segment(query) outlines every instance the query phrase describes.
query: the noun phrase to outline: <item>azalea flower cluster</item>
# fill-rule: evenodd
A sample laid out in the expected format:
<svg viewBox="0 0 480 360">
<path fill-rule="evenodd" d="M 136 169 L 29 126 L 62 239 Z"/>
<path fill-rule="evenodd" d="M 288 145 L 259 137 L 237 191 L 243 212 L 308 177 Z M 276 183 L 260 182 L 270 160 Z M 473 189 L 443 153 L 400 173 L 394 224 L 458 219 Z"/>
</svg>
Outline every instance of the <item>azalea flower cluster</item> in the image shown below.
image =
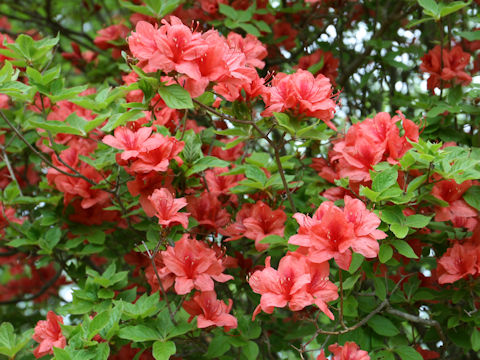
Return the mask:
<svg viewBox="0 0 480 360">
<path fill-rule="evenodd" d="M 267 91 L 263 96 L 266 107 L 265 111 L 262 112 L 261 116 L 271 116 L 276 112 L 286 112 L 297 118 L 308 117 L 314 117 L 322 120 L 331 128 L 336 130 L 336 128 L 330 120 L 333 119 L 336 105 L 332 93 L 332 86 L 330 80 L 321 73 L 315 77 L 308 71 L 300 69 L 296 72 L 288 75 L 283 73 L 276 75 Z"/>
<path fill-rule="evenodd" d="M 260 252 L 265 250 L 269 247 L 268 243 L 262 242 L 262 240 L 271 235 L 284 236 L 285 223 L 287 219 L 285 212 L 281 209 L 272 210 L 268 205 L 261 201 L 257 201 L 255 204 L 245 203 L 237 213 L 236 218 L 236 222 L 229 225 L 224 229 L 219 230 L 221 234 L 230 237 L 225 241 L 230 241 L 237 240 L 243 237 L 254 240 L 256 250 Z"/>
<path fill-rule="evenodd" d="M 333 283 L 329 281 L 329 266 L 328 262 L 317 263 L 311 261 L 309 256 L 305 256 L 300 252 L 289 252 L 280 260 L 277 271 L 271 267 L 269 256 L 265 261 L 265 268 L 254 272 L 249 279 L 249 283 L 253 291 L 261 295 L 260 303 L 256 308 L 253 314 L 253 319 L 262 311 L 272 315 L 274 308 L 283 308 L 288 304 L 290 310 L 295 311 L 301 310 L 307 306 L 314 304 L 331 319 L 335 318 L 332 313 L 328 308 L 327 302 L 338 299 L 338 289 Z"/>
<path fill-rule="evenodd" d="M 334 145 L 328 154 L 328 159 L 322 158 L 314 158 L 311 167 L 318 172 L 319 176 L 332 183 L 341 178 L 348 178 L 351 191 L 358 193 L 359 185 L 370 186 L 371 182 L 370 172 L 375 165 L 383 161 L 387 161 L 392 164 L 397 164 L 399 159 L 413 146 L 408 141 L 417 142 L 419 137 L 419 127 L 412 121 L 405 118 L 401 112 L 392 117 L 387 113 L 381 111 L 372 118 L 367 118 L 363 121 L 353 124 L 348 130 L 344 137 L 334 141 Z M 352 194 L 341 187 L 333 187 L 326 190 L 322 195 L 328 199 L 334 201 L 342 199 L 345 194 Z M 401 123 L 402 127 L 397 126 Z"/>
<path fill-rule="evenodd" d="M 214 30 L 210 30 L 202 34 L 198 32 L 193 31 L 182 23 L 176 16 L 170 16 L 170 22 L 162 19 L 162 26 L 158 27 L 144 21 L 137 22 L 135 31 L 128 39 L 128 43 L 133 56 L 140 60 L 139 66 L 146 72 L 154 72 L 161 69 L 165 74 L 179 75 L 178 80 L 190 93 L 193 98 L 203 94 L 211 82 L 215 83 L 214 90 L 227 98 L 238 97 L 243 84 L 252 82 L 259 77 L 254 67 L 263 68 L 264 64 L 262 60 L 267 54 L 265 47 L 252 35 L 243 38 L 237 34 L 231 34 L 227 39 Z"/>
<path fill-rule="evenodd" d="M 339 178 L 348 177 L 351 181 L 362 182 L 370 180 L 370 170 L 373 170 L 373 166 L 382 161 L 387 161 L 394 164 L 412 147 L 408 140 L 418 142 L 419 132 L 418 126 L 412 121 L 406 118 L 401 114 L 391 117 L 388 113 L 380 112 L 375 117 L 366 119 L 353 125 L 349 129 L 345 136 L 345 138 L 335 143 L 333 150 L 329 155 L 332 163 L 333 162 Z M 397 125 L 400 121 L 404 131 L 404 135 L 400 136 L 400 130 Z"/>
<path fill-rule="evenodd" d="M 114 136 L 106 135 L 102 141 L 109 146 L 123 151 L 117 155 L 117 163 L 122 166 L 129 173 L 136 178 L 127 185 L 132 196 L 140 195 L 140 203 L 148 216 L 158 215 L 160 224 L 168 226 L 173 221 L 179 222 L 186 227 L 188 223 L 187 215 L 178 215 L 176 220 L 170 218 L 168 214 L 171 212 L 175 213 L 184 206 L 180 199 L 174 201 L 170 191 L 160 191 L 160 183 L 164 182 L 171 161 L 175 160 L 180 165 L 184 162 L 178 155 L 183 149 L 184 141 L 179 141 L 173 137 L 167 136 L 154 132 L 152 127 L 140 127 L 134 131 L 126 127 L 117 127 L 114 132 Z M 154 190 L 159 190 L 159 192 L 153 194 Z"/>
<path fill-rule="evenodd" d="M 477 233 L 476 239 L 474 238 L 462 244 L 457 242 L 452 247 L 447 249 L 446 253 L 438 260 L 437 272 L 438 282 L 440 284 L 452 283 L 461 279 L 467 279 L 471 277 L 476 278 L 480 277 L 480 237 Z"/>
<path fill-rule="evenodd" d="M 366 351 L 360 349 L 356 343 L 352 342 L 346 342 L 342 347 L 336 343 L 329 346 L 328 349 L 332 354 L 332 360 L 370 360 L 370 357 Z M 327 360 L 323 349 L 321 353 L 317 358 L 317 360 Z"/>
<path fill-rule="evenodd" d="M 44 356 L 49 354 L 53 355 L 53 347 L 60 348 L 64 348 L 66 345 L 66 339 L 61 330 L 60 324 L 63 324 L 63 317 L 56 315 L 53 311 L 49 311 L 46 320 L 41 320 L 37 323 L 33 337 L 34 340 L 39 343 L 39 344 L 33 353 L 36 358 L 40 358 Z"/>
<path fill-rule="evenodd" d="M 202 293 L 196 293 L 189 302 L 184 303 L 184 309 L 192 315 L 191 319 L 198 314 L 197 321 L 199 328 L 206 327 L 213 325 L 225 327 L 225 330 L 236 327 L 236 318 L 228 314 L 232 306 L 231 298 L 228 307 L 222 300 L 217 300 L 214 290 L 214 280 L 222 283 L 234 278 L 223 273 L 226 267 L 226 259 L 221 251 L 215 251 L 204 242 L 189 238 L 189 234 L 184 234 L 180 240 L 176 242 L 174 246 L 167 246 L 166 250 L 159 253 L 155 258 L 155 267 L 151 264 L 146 271 L 146 277 L 153 290 L 158 291 L 161 287 L 165 292 L 173 285 L 176 293 L 180 295 L 189 294 L 194 288 Z"/>
<path fill-rule="evenodd" d="M 449 88 L 453 85 L 469 85 L 473 78 L 465 71 L 465 67 L 469 64 L 471 56 L 469 53 L 463 51 L 461 46 L 457 45 L 450 49 L 437 45 L 421 58 L 422 62 L 420 66 L 420 71 L 428 73 L 430 75 L 427 81 L 427 88 L 433 91 L 436 88 Z"/>
<path fill-rule="evenodd" d="M 341 209 L 329 201 L 323 202 L 311 217 L 297 212 L 294 216 L 300 226 L 298 233 L 290 238 L 289 243 L 300 246 L 300 250 L 307 254 L 310 261 L 317 263 L 321 263 L 333 258 L 339 267 L 344 270 L 348 270 L 352 257 L 352 250 L 368 258 L 375 258 L 379 251 L 379 245 L 377 240 L 384 239 L 387 235 L 382 231 L 377 229 L 380 224 L 380 219 L 373 212 L 368 210 L 362 201 L 346 196 L 344 197 L 345 207 Z"/>
</svg>

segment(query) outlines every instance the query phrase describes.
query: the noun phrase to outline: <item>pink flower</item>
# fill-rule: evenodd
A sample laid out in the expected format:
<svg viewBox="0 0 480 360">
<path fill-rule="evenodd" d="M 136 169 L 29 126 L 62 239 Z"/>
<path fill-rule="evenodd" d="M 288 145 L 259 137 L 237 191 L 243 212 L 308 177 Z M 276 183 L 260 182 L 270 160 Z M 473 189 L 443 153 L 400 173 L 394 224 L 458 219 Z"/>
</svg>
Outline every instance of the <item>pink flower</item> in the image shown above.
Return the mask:
<svg viewBox="0 0 480 360">
<path fill-rule="evenodd" d="M 270 246 L 259 242 L 269 235 L 277 235 L 283 237 L 285 226 L 285 222 L 287 218 L 285 213 L 282 209 L 272 210 L 269 206 L 259 200 L 251 209 L 251 215 L 247 218 L 243 220 L 243 224 L 246 230 L 244 236 L 255 241 L 255 246 L 258 252 L 265 250 Z"/>
<path fill-rule="evenodd" d="M 449 203 L 449 205 L 445 207 L 441 206 L 435 206 L 435 221 L 452 221 L 453 225 L 462 224 L 470 230 L 476 227 L 478 213 L 475 209 L 468 205 L 462 197 L 465 192 L 473 185 L 471 179 L 460 184 L 458 184 L 453 180 L 443 180 L 438 182 L 433 186 L 432 193 L 433 196 L 439 199 Z"/>
<path fill-rule="evenodd" d="M 337 78 L 338 74 L 339 59 L 335 58 L 331 52 L 320 49 L 309 55 L 300 58 L 298 64 L 297 68 L 307 70 L 312 66 L 318 63 L 323 62 L 322 67 L 314 75 L 322 74 L 330 79 L 331 83 L 335 86 L 336 84 L 335 79 Z"/>
<path fill-rule="evenodd" d="M 142 127 L 135 132 L 132 131 L 126 127 L 117 127 L 114 132 L 114 136 L 110 135 L 105 136 L 102 141 L 106 144 L 117 149 L 124 150 L 120 158 L 126 161 L 132 158 L 136 158 L 139 154 L 142 148 L 144 143 L 149 137 L 152 132 L 152 127 Z"/>
<path fill-rule="evenodd" d="M 462 48 L 459 44 L 449 50 L 448 48 L 441 48 L 439 44 L 421 58 L 422 62 L 420 66 L 420 71 L 429 73 L 430 75 L 427 82 L 428 89 L 432 90 L 437 87 L 448 88 L 452 86 L 451 81 L 455 84 L 468 85 L 472 80 L 471 76 L 465 72 L 465 67 L 469 64 L 470 58 L 470 54 L 463 52 Z"/>
<path fill-rule="evenodd" d="M 183 306 L 186 312 L 190 314 L 189 323 L 197 315 L 197 328 L 206 328 L 210 326 L 224 327 L 225 331 L 229 331 L 229 330 L 237 327 L 237 320 L 234 316 L 229 314 L 231 310 L 233 303 L 230 298 L 228 302 L 228 307 L 223 300 L 217 300 L 217 294 L 213 291 L 204 291 L 206 292 L 195 293 L 192 300 L 184 301 Z"/>
<path fill-rule="evenodd" d="M 132 32 L 130 37 L 127 39 L 130 50 L 135 57 L 142 61 L 148 62 L 154 55 L 158 49 L 155 39 L 155 37 L 158 32 L 158 27 L 156 24 L 154 28 L 154 26 L 148 22 L 144 21 L 139 21 L 136 25 L 135 32 Z M 150 66 L 151 70 L 150 70 L 145 67 L 145 71 L 154 71 L 154 68 Z"/>
<path fill-rule="evenodd" d="M 227 41 L 230 47 L 238 50 L 245 54 L 246 58 L 246 64 L 249 66 L 255 67 L 260 69 L 264 69 L 265 64 L 262 60 L 268 55 L 267 51 L 266 46 L 259 41 L 254 35 L 247 34 L 245 38 L 238 34 L 233 32 L 230 32 L 227 37 Z"/>
<path fill-rule="evenodd" d="M 153 194 L 148 197 L 152 204 L 155 210 L 155 215 L 159 220 L 159 224 L 160 224 L 166 227 L 179 223 L 187 230 L 188 225 L 188 219 L 189 213 L 181 213 L 178 211 L 187 205 L 185 198 L 181 198 L 175 199 L 170 191 L 164 188 L 154 190 Z"/>
<path fill-rule="evenodd" d="M 308 254 L 309 260 L 316 263 L 321 263 L 333 258 L 341 269 L 347 270 L 351 262 L 351 249 L 370 259 L 378 255 L 379 248 L 377 240 L 387 237 L 384 232 L 377 230 L 381 222 L 376 215 L 366 209 L 365 205 L 358 200 L 345 196 L 345 208 L 341 209 L 329 201 L 322 203 L 312 217 L 297 212 L 294 216 L 300 226 L 298 233 L 290 238 L 289 243 L 301 246 Z"/>
<path fill-rule="evenodd" d="M 329 351 L 333 354 L 332 360 L 370 360 L 370 356 L 369 356 L 367 351 L 361 350 L 357 344 L 353 342 L 347 342 L 342 346 L 338 345 L 337 343 L 333 344 L 328 347 Z M 322 353 L 317 357 L 317 360 L 326 360 L 325 354 L 322 349 Z"/>
<path fill-rule="evenodd" d="M 291 112 L 293 116 L 303 116 L 314 117 L 322 120 L 330 127 L 335 130 L 335 126 L 330 122 L 335 112 L 336 103 L 333 99 L 332 91 L 332 87 L 329 79 L 321 74 L 314 77 L 310 72 L 300 69 L 296 73 L 288 75 L 280 72 L 273 80 L 272 84 L 264 98 L 266 109 L 262 112 L 262 116 L 272 116 L 274 112 Z"/>
<path fill-rule="evenodd" d="M 215 251 L 207 247 L 205 243 L 191 239 L 186 233 L 180 240 L 176 242 L 174 247 L 168 245 L 167 250 L 161 252 L 166 271 L 167 270 L 175 275 L 175 292 L 180 295 L 187 294 L 194 288 L 203 291 L 211 291 L 215 288 L 213 280 L 220 282 L 225 282 L 233 278 L 232 276 L 223 274 L 224 267 L 221 260 L 218 259 Z"/>
<path fill-rule="evenodd" d="M 257 314 L 263 311 L 269 314 L 273 313 L 274 308 L 282 308 L 288 305 L 291 311 L 298 311 L 313 303 L 312 296 L 306 291 L 306 287 L 310 282 L 311 278 L 307 268 L 306 263 L 297 257 L 288 254 L 281 259 L 277 270 L 273 269 L 270 264 L 270 257 L 265 258 L 265 269 L 255 271 L 249 279 L 249 283 L 253 291 L 261 295 L 260 303 L 255 310 L 252 319 L 254 320 Z"/>
<path fill-rule="evenodd" d="M 377 229 L 382 221 L 372 212 L 368 210 L 363 202 L 357 199 L 354 199 L 349 196 L 344 196 L 345 203 L 344 212 L 348 221 L 354 225 L 355 240 L 352 245 L 353 251 L 361 254 L 368 258 L 373 258 L 377 256 L 379 251 L 379 245 L 377 240 L 383 239 L 387 237 L 387 234 L 382 231 Z"/>
<path fill-rule="evenodd" d="M 138 156 L 138 160 L 134 161 L 130 168 L 133 172 L 147 173 L 154 171 L 165 171 L 169 168 L 170 161 L 174 159 L 181 165 L 183 162 L 178 155 L 183 149 L 184 145 L 184 141 L 179 141 L 173 137 L 169 137 L 156 133 L 143 143 L 141 151 Z"/>
<path fill-rule="evenodd" d="M 151 24 L 141 21 L 137 23 L 136 30 L 128 40 L 132 54 L 142 60 L 146 60 L 147 64 L 143 69 L 148 72 L 153 72 L 157 70 L 162 70 L 166 73 L 173 71 L 184 74 L 193 79 L 200 80 L 201 74 L 197 64 L 194 60 L 201 57 L 207 50 L 208 46 L 199 33 L 195 33 L 181 22 L 181 20 L 174 16 L 170 16 L 170 23 L 163 19 L 160 28 L 154 28 Z"/>
<path fill-rule="evenodd" d="M 66 345 L 66 339 L 61 330 L 60 324 L 63 324 L 63 319 L 61 316 L 57 316 L 53 311 L 49 311 L 47 315 L 47 320 L 42 320 L 37 323 L 34 334 L 31 338 L 40 344 L 34 351 L 34 357 L 39 358 L 49 354 L 53 354 L 53 349 L 54 347 L 63 349 Z"/>
<path fill-rule="evenodd" d="M 230 219 L 230 215 L 227 210 L 223 207 L 221 202 L 218 199 L 217 195 L 204 191 L 199 197 L 191 196 L 187 197 L 188 204 L 187 209 L 200 225 L 216 231 L 221 228 L 227 225 Z"/>
<path fill-rule="evenodd" d="M 398 163 L 398 159 L 402 157 L 411 146 L 407 139 L 411 141 L 418 141 L 418 126 L 414 124 L 411 120 L 406 119 L 400 112 L 398 116 L 391 117 L 388 113 L 382 112 L 377 114 L 374 118 L 368 118 L 361 122 L 354 124 L 348 131 L 344 139 L 336 143 L 332 152 L 331 161 L 339 160 L 337 167 L 340 178 L 347 177 L 352 181 L 370 181 L 370 170 L 373 170 L 373 166 L 385 160 L 393 164 Z M 396 124 L 401 120 L 405 132 L 404 136 L 400 136 L 400 131 Z"/>
<path fill-rule="evenodd" d="M 470 275 L 474 275 L 479 273 L 479 265 L 477 257 L 480 253 L 477 247 L 471 244 L 463 244 L 455 243 L 453 247 L 449 248 L 445 254 L 438 260 L 438 265 L 437 272 L 439 284 L 452 283 L 463 278 L 466 278 Z"/>
<path fill-rule="evenodd" d="M 208 187 L 209 192 L 217 196 L 222 195 L 230 195 L 230 190 L 237 185 L 239 181 L 245 177 L 242 175 L 221 175 L 229 171 L 229 169 L 225 167 L 226 168 L 215 168 L 205 171 L 205 177 L 206 183 Z"/>
<path fill-rule="evenodd" d="M 116 47 L 117 46 L 111 42 L 121 39 L 122 41 L 127 35 L 129 31 L 129 28 L 121 24 L 113 25 L 98 31 L 99 35 L 95 38 L 94 42 L 96 46 L 103 50 Z"/>
</svg>

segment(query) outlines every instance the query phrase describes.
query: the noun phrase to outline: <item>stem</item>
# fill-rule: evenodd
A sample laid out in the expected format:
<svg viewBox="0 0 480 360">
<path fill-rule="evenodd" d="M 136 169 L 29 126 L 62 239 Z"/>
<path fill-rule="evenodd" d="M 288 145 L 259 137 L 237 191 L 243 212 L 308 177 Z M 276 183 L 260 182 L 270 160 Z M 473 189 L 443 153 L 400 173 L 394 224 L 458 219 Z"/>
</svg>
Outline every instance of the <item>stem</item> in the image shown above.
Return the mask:
<svg viewBox="0 0 480 360">
<path fill-rule="evenodd" d="M 5 162 L 7 168 L 12 179 L 16 184 L 18 189 L 21 196 L 23 196 L 23 192 L 22 191 L 19 183 L 16 177 L 13 169 L 10 162 L 4 147 L 2 146 L 0 147 L 2 152 L 4 162 Z"/>
<path fill-rule="evenodd" d="M 155 263 L 155 255 L 151 253 L 144 241 L 142 239 L 142 243 L 144 246 L 150 259 L 154 272 L 157 278 L 158 284 L 159 282 L 159 287 L 165 300 L 167 308 L 169 312 L 170 318 L 173 324 L 177 326 L 177 323 L 174 317 L 175 314 L 172 311 L 166 292 L 164 288 L 160 277 Z M 158 248 L 158 243 L 157 246 Z"/>
<path fill-rule="evenodd" d="M 343 270 L 339 269 L 339 275 L 340 295 L 340 304 L 339 321 L 341 326 L 345 329 L 347 329 L 343 319 L 344 302 L 343 295 L 343 276 L 342 271 Z"/>
</svg>

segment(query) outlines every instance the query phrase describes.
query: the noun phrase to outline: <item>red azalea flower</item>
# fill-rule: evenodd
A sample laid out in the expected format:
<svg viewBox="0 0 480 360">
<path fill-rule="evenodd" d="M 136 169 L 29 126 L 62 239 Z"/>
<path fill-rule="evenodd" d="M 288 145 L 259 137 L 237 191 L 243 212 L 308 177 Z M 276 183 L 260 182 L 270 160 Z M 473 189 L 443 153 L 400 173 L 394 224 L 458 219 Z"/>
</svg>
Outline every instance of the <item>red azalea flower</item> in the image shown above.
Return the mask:
<svg viewBox="0 0 480 360">
<path fill-rule="evenodd" d="M 188 234 L 185 234 L 182 239 L 175 243 L 175 247 L 169 246 L 167 250 L 160 252 L 165 266 L 164 268 L 175 275 L 175 292 L 180 295 L 187 294 L 194 288 L 203 291 L 211 291 L 215 288 L 213 280 L 220 282 L 225 282 L 233 278 L 232 276 L 223 274 L 224 267 L 221 260 L 217 258 L 215 251 L 207 247 L 205 243 L 195 240 L 189 238 Z"/>
<path fill-rule="evenodd" d="M 121 154 L 121 159 L 126 161 L 132 158 L 136 158 L 139 154 L 145 142 L 150 136 L 153 129 L 150 127 L 142 127 L 135 132 L 125 127 L 119 127 L 114 130 L 114 136 L 110 135 L 106 135 L 103 139 L 102 142 L 108 145 L 117 149 L 124 150 Z"/>
<path fill-rule="evenodd" d="M 34 351 L 34 357 L 39 358 L 49 354 L 53 354 L 53 347 L 59 348 L 63 349 L 66 345 L 66 339 L 62 332 L 61 328 L 59 324 L 63 324 L 63 319 L 61 316 L 57 316 L 53 311 L 49 311 L 47 315 L 47 320 L 42 320 L 37 323 L 34 334 L 32 337 L 34 340 L 40 344 Z"/>
<path fill-rule="evenodd" d="M 335 130 L 335 126 L 330 122 L 335 112 L 336 102 L 333 100 L 332 87 L 329 79 L 321 74 L 314 77 L 310 72 L 299 69 L 296 73 L 288 75 L 280 72 L 272 81 L 271 87 L 267 88 L 267 94 L 263 96 L 266 107 L 261 116 L 272 116 L 274 112 L 282 112 L 289 111 L 295 116 L 305 116 L 314 117 L 322 120 L 330 127 Z"/>
<path fill-rule="evenodd" d="M 250 210 L 251 211 L 250 216 L 243 220 L 243 225 L 246 229 L 244 236 L 255 241 L 255 246 L 258 252 L 265 250 L 270 246 L 259 242 L 269 235 L 277 235 L 283 237 L 284 234 L 285 224 L 287 217 L 285 213 L 282 209 L 272 210 L 269 206 L 259 200 Z"/>
<path fill-rule="evenodd" d="M 370 356 L 369 356 L 367 351 L 361 350 L 357 344 L 353 342 L 347 342 L 342 346 L 338 345 L 337 343 L 333 344 L 328 347 L 329 351 L 333 354 L 332 360 L 370 360 Z M 322 349 L 322 353 L 317 357 L 317 360 L 327 360 Z"/>
<path fill-rule="evenodd" d="M 231 298 L 228 302 L 228 306 L 223 300 L 218 300 L 215 291 L 207 291 L 203 292 L 196 292 L 191 300 L 187 301 L 184 301 L 183 306 L 186 312 L 190 314 L 189 323 L 197 315 L 197 328 L 205 328 L 211 326 L 224 327 L 225 331 L 229 331 L 231 329 L 237 328 L 237 320 L 234 316 L 229 314 L 233 305 Z"/>
<path fill-rule="evenodd" d="M 474 245 L 468 244 L 463 244 L 455 243 L 438 261 L 437 275 L 438 275 L 438 284 L 452 283 L 456 281 L 478 273 L 479 271 L 479 263 L 477 262 L 478 250 Z"/>
<path fill-rule="evenodd" d="M 254 292 L 262 295 L 260 302 L 253 314 L 253 321 L 257 314 L 263 311 L 269 314 L 273 313 L 274 308 L 283 308 L 288 304 L 291 311 L 298 311 L 313 303 L 312 295 L 306 291 L 306 287 L 311 281 L 310 275 L 306 266 L 306 262 L 290 254 L 288 254 L 281 259 L 277 270 L 271 267 L 270 262 L 270 256 L 265 259 L 265 268 L 254 272 L 249 279 L 249 284 Z"/>
<path fill-rule="evenodd" d="M 451 86 L 450 80 L 455 84 L 468 85 L 472 80 L 471 76 L 465 72 L 465 67 L 469 64 L 470 58 L 470 54 L 463 52 L 461 46 L 457 45 L 451 49 L 445 48 L 442 49 L 439 44 L 421 58 L 422 62 L 420 66 L 420 71 L 429 73 L 430 75 L 427 82 L 427 88 L 431 90 L 437 87 L 450 88 Z"/>
<path fill-rule="evenodd" d="M 152 195 L 148 197 L 155 210 L 155 215 L 159 220 L 159 224 L 168 227 L 180 223 L 186 230 L 188 226 L 188 219 L 189 213 L 181 213 L 178 211 L 187 205 L 185 198 L 174 198 L 171 192 L 167 188 L 155 189 Z"/>
</svg>

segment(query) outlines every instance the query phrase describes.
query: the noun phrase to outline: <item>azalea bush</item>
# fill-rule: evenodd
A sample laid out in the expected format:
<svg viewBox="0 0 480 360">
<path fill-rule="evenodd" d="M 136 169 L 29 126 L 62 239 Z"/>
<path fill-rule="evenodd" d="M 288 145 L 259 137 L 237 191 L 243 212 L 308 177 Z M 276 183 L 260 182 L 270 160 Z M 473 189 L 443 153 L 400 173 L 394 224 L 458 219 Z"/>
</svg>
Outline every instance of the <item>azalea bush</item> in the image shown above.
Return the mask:
<svg viewBox="0 0 480 360">
<path fill-rule="evenodd" d="M 480 357 L 480 107 L 480 38 L 478 1 L 399 0 L 395 1 L 345 0 L 266 1 L 222 0 L 181 1 L 137 0 L 2 0 L 0 10 L 0 359 L 157 359 L 266 359 L 367 360 L 476 359 Z"/>
</svg>

